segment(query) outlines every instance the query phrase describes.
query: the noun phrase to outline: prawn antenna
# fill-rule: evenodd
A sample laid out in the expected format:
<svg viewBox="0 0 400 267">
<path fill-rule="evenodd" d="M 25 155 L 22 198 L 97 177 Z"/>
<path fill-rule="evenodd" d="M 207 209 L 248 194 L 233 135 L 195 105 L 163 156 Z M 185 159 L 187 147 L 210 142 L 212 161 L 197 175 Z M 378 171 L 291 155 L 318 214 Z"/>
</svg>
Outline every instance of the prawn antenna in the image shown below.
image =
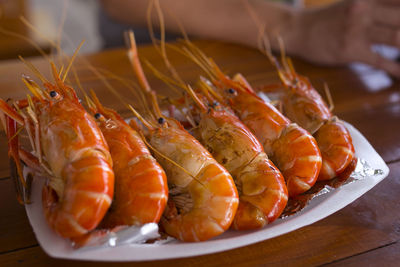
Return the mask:
<svg viewBox="0 0 400 267">
<path fill-rule="evenodd" d="M 324 89 L 329 105 L 329 110 L 332 112 L 334 108 L 334 104 L 332 96 L 329 88 L 327 83 L 325 81 L 324 84 Z"/>
<path fill-rule="evenodd" d="M 175 68 L 170 62 L 166 52 L 165 30 L 165 26 L 163 13 L 160 6 L 160 2 L 157 0 L 155 0 L 155 5 L 159 20 L 161 36 L 160 48 L 161 54 L 162 57 L 166 66 L 171 74 L 173 78 L 182 84 L 184 84 L 183 80 L 182 79 L 179 75 Z M 157 46 L 155 42 L 154 44 L 156 46 Z"/>
<path fill-rule="evenodd" d="M 136 98 L 140 98 L 140 104 L 141 108 L 145 110 L 148 114 L 152 114 L 146 102 L 147 101 L 141 90 L 138 90 L 139 86 L 135 81 L 124 78 L 121 77 L 115 74 L 110 71 L 105 69 L 97 68 L 98 71 L 103 74 L 103 76 L 107 75 L 110 78 L 115 80 L 124 86 L 129 89 L 129 90 Z"/>
<path fill-rule="evenodd" d="M 65 0 L 63 2 L 63 5 L 61 17 L 59 24 L 59 26 L 57 32 L 57 42 L 55 46 L 60 56 L 60 62 L 59 62 L 61 65 L 62 59 L 61 61 L 62 55 L 61 43 L 63 30 L 65 23 L 66 20 L 69 3 L 69 1 Z"/>
<path fill-rule="evenodd" d="M 159 48 L 157 45 L 158 41 L 159 42 L 155 36 L 154 30 L 153 28 L 152 17 L 152 13 L 154 4 L 154 0 L 150 0 L 149 3 L 147 10 L 146 19 L 147 17 L 147 23 L 149 34 L 153 44 L 157 51 L 161 54 L 160 50 L 159 52 Z"/>
<path fill-rule="evenodd" d="M 131 30 L 127 32 L 128 52 L 128 57 L 133 67 L 133 69 L 135 73 L 138 78 L 138 81 L 141 87 L 144 91 L 148 93 L 151 92 L 151 88 L 143 71 L 138 55 L 137 47 L 135 38 L 134 34 L 135 33 Z"/>
<path fill-rule="evenodd" d="M 49 83 L 48 81 L 34 65 L 28 61 L 25 60 L 22 56 L 18 56 L 21 61 L 34 73 L 36 77 L 40 79 L 42 83 Z M 51 62 L 50 60 L 49 62 Z"/>
<path fill-rule="evenodd" d="M 178 91 L 174 86 L 178 87 L 182 89 L 185 89 L 185 87 L 184 83 L 181 83 L 171 78 L 164 74 L 153 66 L 151 63 L 146 60 L 145 63 L 147 66 L 153 73 L 156 77 L 164 82 L 173 90 L 179 93 L 179 89 Z"/>
<path fill-rule="evenodd" d="M 43 91 L 39 85 L 38 85 L 26 75 L 22 75 L 22 80 L 25 85 L 33 95 L 39 99 L 44 99 L 48 98 L 48 95 L 43 93 Z"/>
<path fill-rule="evenodd" d="M 151 130 L 154 130 L 155 128 L 155 126 L 151 124 L 151 123 L 141 116 L 139 112 L 138 112 L 129 104 L 127 104 L 127 106 L 139 120 L 145 127 Z M 145 138 L 142 139 L 145 140 Z"/>
<path fill-rule="evenodd" d="M 153 107 L 153 114 L 157 115 L 158 117 L 159 109 L 157 101 L 153 101 L 153 91 L 150 86 L 145 75 L 140 61 L 138 55 L 138 53 L 133 31 L 129 31 L 127 34 L 129 43 L 128 57 L 130 60 L 131 64 L 139 82 L 141 90 L 141 92 L 145 94 L 146 103 L 151 103 Z"/>
<path fill-rule="evenodd" d="M 54 49 L 55 48 L 59 56 L 58 59 L 58 64 L 61 65 L 58 76 L 61 77 L 61 75 L 64 69 L 64 67 L 62 63 L 64 57 L 68 59 L 70 57 L 69 56 L 65 54 L 61 48 L 61 38 L 63 26 L 65 22 L 66 17 L 67 7 L 68 1 L 64 1 L 64 5 L 62 11 L 61 19 L 58 31 L 58 34 L 57 41 L 55 41 L 45 35 L 40 31 L 31 23 L 24 17 L 22 16 L 19 17 L 20 21 L 44 40 L 46 40 L 53 48 Z M 75 52 L 77 53 L 82 45 L 82 41 L 81 43 Z M 51 59 L 46 55 L 45 57 L 48 59 L 49 63 L 51 62 Z M 61 79 L 64 83 L 65 79 L 65 78 Z"/>
<path fill-rule="evenodd" d="M 117 91 L 109 82 L 97 69 L 90 64 L 88 62 L 88 66 L 91 71 L 99 78 L 109 91 L 115 95 L 122 104 L 127 105 L 127 103 L 124 99 Z"/>
<path fill-rule="evenodd" d="M 32 40 L 28 37 L 22 35 L 11 31 L 9 31 L 1 27 L 0 28 L 0 33 L 10 36 L 18 38 L 27 42 L 35 48 L 48 62 L 50 61 L 50 57 L 44 51 L 36 42 Z"/>
<path fill-rule="evenodd" d="M 81 82 L 78 76 L 76 69 L 73 66 L 72 68 L 72 72 L 76 83 L 80 92 L 84 95 L 85 99 L 87 98 L 87 95 L 85 91 L 82 86 Z"/>
<path fill-rule="evenodd" d="M 218 102 L 223 103 L 224 100 L 222 96 L 219 94 L 213 89 L 211 84 L 209 80 L 208 80 L 202 76 L 200 76 L 199 85 L 202 91 L 208 99 L 208 101 L 210 101 L 212 102 L 215 98 Z"/>
<path fill-rule="evenodd" d="M 81 42 L 76 49 L 74 53 L 70 59 L 69 64 L 68 64 L 66 69 L 65 70 L 64 74 L 61 80 L 64 82 L 73 63 L 79 51 L 83 44 L 84 44 L 85 40 L 82 40 Z"/>
<path fill-rule="evenodd" d="M 208 109 L 206 105 L 203 102 L 197 95 L 193 89 L 192 89 L 190 85 L 187 85 L 186 90 L 186 91 L 190 96 L 198 107 L 203 111 L 207 111 Z"/>
</svg>

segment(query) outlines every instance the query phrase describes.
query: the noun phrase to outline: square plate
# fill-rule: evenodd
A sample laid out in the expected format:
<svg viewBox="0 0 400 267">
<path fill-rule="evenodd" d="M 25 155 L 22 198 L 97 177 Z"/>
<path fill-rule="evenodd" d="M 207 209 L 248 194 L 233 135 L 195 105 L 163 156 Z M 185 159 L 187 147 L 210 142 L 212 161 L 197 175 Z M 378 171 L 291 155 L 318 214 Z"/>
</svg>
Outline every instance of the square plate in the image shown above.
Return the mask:
<svg viewBox="0 0 400 267">
<path fill-rule="evenodd" d="M 265 240 L 290 232 L 318 221 L 332 214 L 348 205 L 371 189 L 389 174 L 389 168 L 361 133 L 351 125 L 345 123 L 352 137 L 357 157 L 366 161 L 372 169 L 380 169 L 379 173 L 368 176 L 363 179 L 344 185 L 337 189 L 313 199 L 302 211 L 284 219 L 279 219 L 260 230 L 246 231 L 236 231 L 230 230 L 219 236 L 208 241 L 193 243 L 186 243 L 175 241 L 163 244 L 135 244 L 104 248 L 97 247 L 74 250 L 71 246 L 69 241 L 60 237 L 50 229 L 45 219 L 42 207 L 41 196 L 41 191 L 43 184 L 43 179 L 34 179 L 32 190 L 32 204 L 25 206 L 28 217 L 38 241 L 41 246 L 48 255 L 57 258 L 100 261 L 135 261 L 156 260 L 195 256 L 219 252 L 248 245 Z"/>
</svg>

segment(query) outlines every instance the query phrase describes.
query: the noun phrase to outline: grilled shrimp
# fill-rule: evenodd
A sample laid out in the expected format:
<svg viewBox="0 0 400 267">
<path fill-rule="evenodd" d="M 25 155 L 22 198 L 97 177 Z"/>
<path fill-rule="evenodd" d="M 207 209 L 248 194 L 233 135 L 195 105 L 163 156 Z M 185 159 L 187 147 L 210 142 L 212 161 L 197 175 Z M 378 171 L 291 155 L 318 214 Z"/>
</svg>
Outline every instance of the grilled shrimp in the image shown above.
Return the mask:
<svg viewBox="0 0 400 267">
<path fill-rule="evenodd" d="M 62 78 L 53 63 L 52 68 L 55 84 L 50 83 L 32 67 L 44 83 L 43 89 L 25 76 L 23 80 L 34 96 L 15 103 L 15 109 L 9 106 L 1 99 L 1 109 L 7 122 L 15 122 L 25 127 L 31 141 L 34 155 L 16 146 L 9 146 L 10 155 L 20 171 L 21 167 L 18 154 L 24 162 L 34 169 L 47 174 L 48 178 L 42 192 L 43 207 L 46 219 L 51 227 L 62 237 L 71 238 L 82 236 L 97 227 L 110 206 L 113 197 L 114 185 L 114 174 L 112 170 L 112 162 L 108 148 L 103 136 L 95 121 L 84 109 L 79 102 L 74 90 L 63 82 L 67 74 L 67 70 Z M 17 140 L 18 131 L 16 127 L 7 127 L 7 136 L 12 136 L 10 140 Z M 20 179 L 22 185 L 25 185 L 22 175 Z"/>
<path fill-rule="evenodd" d="M 327 180 L 335 177 L 345 170 L 348 165 L 352 162 L 355 153 L 351 136 L 341 120 L 332 115 L 331 111 L 307 78 L 298 74 L 295 70 L 290 60 L 283 59 L 285 69 L 277 66 L 279 75 L 284 86 L 284 88 L 277 86 L 267 86 L 261 89 L 266 92 L 279 92 L 278 96 L 283 104 L 284 113 L 291 119 L 313 134 L 321 151 L 322 159 L 322 167 L 319 175 L 318 180 Z"/>
<path fill-rule="evenodd" d="M 115 175 L 115 192 L 113 202 L 110 208 L 102 222 L 100 227 L 109 229 L 123 225 L 140 225 L 152 222 L 158 223 L 164 210 L 167 201 L 168 193 L 167 183 L 165 173 L 161 167 L 152 156 L 150 152 L 138 133 L 134 130 L 113 110 L 104 107 L 92 90 L 92 99 L 87 99 L 89 104 L 89 108 L 104 136 L 110 149 L 111 156 L 113 161 L 113 168 Z"/>
<path fill-rule="evenodd" d="M 309 189 L 315 184 L 321 168 L 321 155 L 316 142 L 312 135 L 295 123 L 291 123 L 290 120 L 283 115 L 271 104 L 266 102 L 256 95 L 254 91 L 242 75 L 237 75 L 232 79 L 225 75 L 213 61 L 209 59 L 196 47 L 187 39 L 184 53 L 195 62 L 207 71 L 212 81 L 208 82 L 205 78 L 201 79 L 200 84 L 208 90 L 221 101 L 227 104 L 235 113 L 240 119 L 252 132 L 262 144 L 266 153 L 277 166 L 282 173 L 286 181 L 288 192 L 291 197 L 303 193 Z"/>
<path fill-rule="evenodd" d="M 181 126 L 179 122 L 173 119 L 162 116 L 155 98 L 144 74 L 138 56 L 135 42 L 132 32 L 131 36 L 131 48 L 128 54 L 138 79 L 149 99 L 152 99 L 154 116 L 159 119 L 147 121 L 143 118 L 132 108 L 133 111 L 147 129 L 146 140 L 153 150 L 156 158 L 166 172 L 169 190 L 169 197 L 166 209 L 161 219 L 161 225 L 168 234 L 183 241 L 203 241 L 221 234 L 229 228 L 236 213 L 238 205 L 238 193 L 232 178 L 225 168 L 221 166 L 201 144 Z M 130 121 L 133 127 L 138 128 L 134 121 Z"/>
</svg>

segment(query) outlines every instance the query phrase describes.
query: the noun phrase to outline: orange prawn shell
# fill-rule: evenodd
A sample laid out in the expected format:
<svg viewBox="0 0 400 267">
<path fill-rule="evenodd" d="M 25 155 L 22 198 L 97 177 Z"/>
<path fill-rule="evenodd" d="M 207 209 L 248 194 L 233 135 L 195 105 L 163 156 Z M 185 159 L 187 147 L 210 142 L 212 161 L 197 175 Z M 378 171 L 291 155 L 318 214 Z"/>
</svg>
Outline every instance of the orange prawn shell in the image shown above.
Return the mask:
<svg viewBox="0 0 400 267">
<path fill-rule="evenodd" d="M 167 156 L 187 171 L 178 168 L 159 154 L 155 153 L 156 158 L 164 168 L 167 174 L 168 184 L 173 187 L 170 191 L 170 196 L 168 202 L 167 207 L 161 220 L 161 225 L 168 234 L 183 241 L 193 242 L 196 241 L 204 241 L 221 234 L 229 228 L 235 216 L 238 205 L 238 194 L 233 180 L 230 174 L 222 166 L 217 163 L 206 149 L 175 120 L 168 118 L 169 128 L 159 128 L 150 133 L 148 137 L 149 141 L 159 152 Z M 190 194 L 193 202 L 190 209 L 179 214 L 174 201 L 174 197 L 171 192 L 176 188 L 183 188 L 184 192 Z"/>
<path fill-rule="evenodd" d="M 34 103 L 40 127 L 40 137 L 42 150 L 46 160 L 54 176 L 44 188 L 42 195 L 45 215 L 51 227 L 63 237 L 74 237 L 82 235 L 95 228 L 103 218 L 111 203 L 114 190 L 114 174 L 112 170 L 112 163 L 108 148 L 103 136 L 95 121 L 81 106 L 72 88 L 62 85 L 54 86 L 50 84 L 45 84 L 49 92 L 54 91 L 58 94 L 50 100 L 42 99 L 36 99 Z"/>
<path fill-rule="evenodd" d="M 323 164 L 319 180 L 328 180 L 334 178 L 345 170 L 350 164 L 354 158 L 355 152 L 351 136 L 347 129 L 343 124 L 343 122 L 335 118 L 327 122 L 316 132 L 315 137 L 321 150 L 323 160 Z"/>
<path fill-rule="evenodd" d="M 282 132 L 291 122 L 285 117 L 272 105 L 268 105 L 254 93 L 249 91 L 245 91 L 237 87 L 236 88 L 237 96 L 230 98 L 229 102 L 232 107 L 241 120 L 250 128 L 257 138 L 262 144 L 266 153 L 271 156 L 272 152 L 272 144 L 271 140 L 275 140 L 279 138 Z M 246 110 L 250 110 L 250 112 L 246 112 Z M 271 123 L 264 123 L 269 122 Z"/>
<path fill-rule="evenodd" d="M 354 149 L 351 137 L 343 122 L 333 116 L 327 105 L 319 94 L 315 89 L 307 78 L 296 73 L 292 66 L 291 71 L 286 73 L 280 72 L 281 79 L 286 88 L 282 96 L 284 104 L 284 109 L 287 116 L 313 134 L 317 142 L 321 152 L 322 158 L 322 165 L 318 180 L 326 180 L 331 179 L 340 174 L 352 161 L 354 157 Z"/>
<path fill-rule="evenodd" d="M 308 79 L 297 74 L 296 75 L 294 83 L 284 83 L 287 89 L 287 94 L 285 94 L 283 99 L 284 103 L 284 111 L 291 120 L 297 123 L 311 133 L 314 134 L 324 122 L 331 118 L 332 114 L 327 105 L 320 95 L 312 86 Z"/>
<path fill-rule="evenodd" d="M 210 111 L 201 114 L 202 118 L 200 122 L 198 130 L 198 135 L 207 148 L 211 151 L 216 160 L 222 164 L 235 178 L 235 182 L 238 187 L 239 195 L 239 207 L 232 226 L 234 229 L 241 230 L 260 228 L 273 221 L 279 217 L 287 203 L 288 197 L 288 193 L 283 176 L 266 155 L 261 144 L 245 125 L 235 116 L 223 109 L 219 110 L 210 109 Z"/>
<path fill-rule="evenodd" d="M 111 228 L 121 225 L 140 225 L 151 222 L 158 223 L 165 208 L 168 196 L 168 190 L 165 172 L 152 156 L 150 152 L 138 133 L 134 130 L 113 110 L 106 108 L 98 110 L 103 117 L 98 120 L 99 126 L 110 148 L 110 152 L 114 163 L 113 169 L 115 173 L 115 196 L 109 212 L 106 215 L 102 223 L 102 227 Z"/>
</svg>

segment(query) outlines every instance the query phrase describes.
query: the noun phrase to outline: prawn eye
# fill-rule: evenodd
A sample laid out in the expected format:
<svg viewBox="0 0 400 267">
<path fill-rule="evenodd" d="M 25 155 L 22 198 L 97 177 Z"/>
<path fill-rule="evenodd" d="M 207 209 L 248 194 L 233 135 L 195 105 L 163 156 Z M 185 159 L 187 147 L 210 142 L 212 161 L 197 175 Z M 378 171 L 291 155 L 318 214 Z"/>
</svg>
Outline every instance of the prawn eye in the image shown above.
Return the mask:
<svg viewBox="0 0 400 267">
<path fill-rule="evenodd" d="M 232 88 L 229 88 L 228 91 L 229 94 L 235 94 L 236 92 L 236 90 Z"/>
<path fill-rule="evenodd" d="M 94 113 L 94 118 L 97 119 L 99 119 L 102 115 L 100 113 L 96 113 L 95 115 Z"/>
<path fill-rule="evenodd" d="M 50 97 L 54 98 L 59 95 L 58 94 L 56 91 L 55 91 L 50 91 L 49 95 L 50 93 Z"/>
<path fill-rule="evenodd" d="M 165 119 L 161 117 L 159 118 L 158 119 L 158 123 L 162 125 L 163 123 L 164 125 Z"/>
</svg>

